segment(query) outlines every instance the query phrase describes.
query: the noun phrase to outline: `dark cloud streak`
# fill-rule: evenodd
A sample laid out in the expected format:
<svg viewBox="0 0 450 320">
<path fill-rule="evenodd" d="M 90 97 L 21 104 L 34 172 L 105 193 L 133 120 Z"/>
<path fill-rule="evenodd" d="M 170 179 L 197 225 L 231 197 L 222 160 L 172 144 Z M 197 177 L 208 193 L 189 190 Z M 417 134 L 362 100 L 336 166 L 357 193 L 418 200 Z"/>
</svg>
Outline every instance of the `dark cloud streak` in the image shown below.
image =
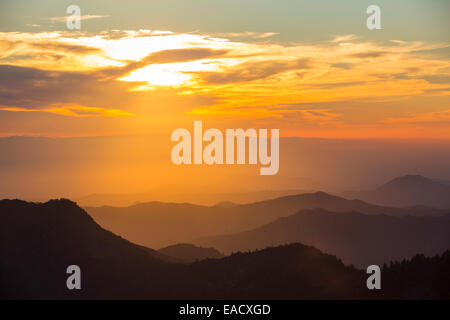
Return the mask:
<svg viewBox="0 0 450 320">
<path fill-rule="evenodd" d="M 200 75 L 201 79 L 208 84 L 227 84 L 232 83 L 245 82 L 267 78 L 274 75 L 288 71 L 295 70 L 309 69 L 309 59 L 299 59 L 295 61 L 281 62 L 274 61 L 262 62 L 249 62 L 241 64 L 236 68 L 232 67 L 229 71 L 215 72 L 202 72 Z"/>
</svg>

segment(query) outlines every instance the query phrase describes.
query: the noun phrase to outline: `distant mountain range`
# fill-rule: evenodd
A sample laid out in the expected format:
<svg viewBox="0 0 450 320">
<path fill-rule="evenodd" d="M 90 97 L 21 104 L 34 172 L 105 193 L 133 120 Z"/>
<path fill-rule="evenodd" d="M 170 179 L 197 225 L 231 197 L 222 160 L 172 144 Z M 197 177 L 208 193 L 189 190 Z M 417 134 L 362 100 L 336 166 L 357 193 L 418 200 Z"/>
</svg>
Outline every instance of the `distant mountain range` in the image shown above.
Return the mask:
<svg viewBox="0 0 450 320">
<path fill-rule="evenodd" d="M 134 244 L 102 228 L 83 210 L 70 200 L 53 200 L 46 203 L 30 203 L 18 200 L 1 200 L 0 205 L 0 299 L 103 299 L 112 298 L 129 299 L 134 298 L 161 299 L 307 299 L 428 298 L 449 299 L 450 295 L 448 288 L 450 261 L 450 252 L 431 258 L 417 256 L 411 260 L 383 268 L 383 290 L 375 292 L 366 289 L 366 275 L 365 271 L 346 266 L 334 256 L 324 254 L 315 248 L 299 244 L 294 244 L 248 253 L 240 253 L 221 259 L 209 259 L 190 264 L 181 264 L 166 262 L 164 254 Z M 66 267 L 73 264 L 81 267 L 81 290 L 67 290 L 66 285 Z"/>
<path fill-rule="evenodd" d="M 130 206 L 136 204 L 155 201 L 168 202 L 176 202 L 181 203 L 186 202 L 208 206 L 212 206 L 221 203 L 246 203 L 260 201 L 288 195 L 292 195 L 302 193 L 311 192 L 311 189 L 294 189 L 272 190 L 248 191 L 241 190 L 238 192 L 222 192 L 215 190 L 202 189 L 200 190 L 196 189 L 192 190 L 188 186 L 180 187 L 174 187 L 158 188 L 157 192 L 150 193 L 122 194 L 92 194 L 77 198 L 74 200 L 83 207 L 100 206 L 108 205 L 111 206 Z"/>
<path fill-rule="evenodd" d="M 225 205 L 240 204 L 264 201 L 280 197 L 316 192 L 323 189 L 311 189 L 307 190 L 293 189 L 277 190 L 225 192 L 192 189 L 176 187 L 178 188 L 167 188 L 151 193 L 129 194 L 92 194 L 74 199 L 77 203 L 84 207 L 97 207 L 106 205 L 113 206 L 128 206 L 155 201 L 181 203 L 186 202 L 209 206 L 221 203 Z M 407 175 L 394 178 L 381 186 L 361 187 L 352 191 L 339 192 L 344 198 L 357 199 L 384 206 L 401 207 L 424 206 L 445 209 L 450 209 L 450 181 L 446 180 L 432 179 L 417 175 Z"/>
<path fill-rule="evenodd" d="M 344 263 L 364 267 L 373 264 L 381 265 L 390 261 L 409 258 L 418 253 L 422 253 L 431 256 L 450 249 L 450 215 L 440 216 L 442 217 L 369 215 L 354 212 L 342 213 L 331 212 L 321 209 L 305 210 L 291 216 L 279 219 L 273 222 L 252 230 L 229 235 L 216 236 L 198 239 L 195 243 L 205 246 L 212 246 L 227 254 L 232 252 L 253 250 L 262 248 L 290 243 L 299 242 L 316 247 L 324 252 L 335 255 L 342 259 Z"/>
<path fill-rule="evenodd" d="M 228 207 L 228 208 L 237 206 L 239 204 L 229 201 L 224 201 L 220 202 L 214 205 L 214 206 L 221 207 Z"/>
<path fill-rule="evenodd" d="M 398 207 L 419 206 L 426 206 L 444 209 L 450 209 L 450 186 L 447 182 L 434 180 L 418 175 L 407 175 L 398 177 L 379 187 L 373 190 L 352 192 L 344 194 L 347 198 L 352 198 L 359 199 L 381 205 Z"/>
<path fill-rule="evenodd" d="M 225 256 L 214 248 L 205 248 L 197 246 L 190 244 L 177 244 L 162 248 L 157 251 L 161 253 L 165 256 L 168 256 L 180 260 L 180 262 L 184 262 L 189 263 L 202 260 L 209 259 L 215 259 L 222 258 Z"/>
<path fill-rule="evenodd" d="M 152 202 L 139 204 L 127 207 L 85 207 L 86 211 L 102 226 L 136 243 L 150 247 L 162 247 L 206 236 L 235 233 L 252 229 L 274 221 L 279 218 L 291 215 L 301 210 L 308 209 L 322 208 L 334 212 L 358 212 L 373 215 L 383 214 L 397 216 L 412 215 L 436 216 L 449 214 L 450 210 L 442 210 L 420 206 L 408 208 L 394 208 L 370 204 L 360 200 L 350 200 L 320 192 L 287 196 L 243 205 L 227 206 L 202 206 L 183 203 L 170 203 Z"/>
</svg>

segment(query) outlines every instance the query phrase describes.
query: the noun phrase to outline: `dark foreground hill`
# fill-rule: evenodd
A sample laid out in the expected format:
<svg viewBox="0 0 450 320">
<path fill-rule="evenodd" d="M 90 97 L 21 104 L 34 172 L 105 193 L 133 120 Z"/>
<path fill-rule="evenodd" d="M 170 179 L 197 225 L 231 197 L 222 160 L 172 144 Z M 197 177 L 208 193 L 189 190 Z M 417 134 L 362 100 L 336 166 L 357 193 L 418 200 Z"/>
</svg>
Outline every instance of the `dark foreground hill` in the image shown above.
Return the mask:
<svg viewBox="0 0 450 320">
<path fill-rule="evenodd" d="M 76 298 L 93 299 L 97 298 L 184 299 L 208 298 L 213 299 L 337 299 L 384 298 L 382 293 L 369 292 L 365 287 L 366 275 L 364 271 L 346 266 L 335 257 L 323 253 L 312 247 L 294 244 L 247 253 L 240 253 L 221 259 L 205 260 L 188 265 L 171 263 L 163 260 L 165 256 L 152 250 L 135 245 L 101 228 L 81 209 L 73 202 L 66 200 L 55 200 L 39 204 L 29 203 L 17 200 L 2 200 L 0 206 L 0 298 L 15 299 Z M 405 262 L 401 267 L 394 266 L 385 270 L 392 282 L 385 284 L 387 297 L 394 298 L 409 297 L 412 291 L 413 297 L 448 298 L 447 283 L 439 281 L 448 279 L 449 254 L 431 259 L 421 258 L 420 263 Z M 70 291 L 66 287 L 66 267 L 73 264 L 81 267 L 81 290 Z M 413 285 L 413 291 L 408 290 Z"/>
<path fill-rule="evenodd" d="M 143 295 L 154 298 L 171 296 L 170 288 L 180 279 L 173 278 L 180 272 L 180 266 L 162 261 L 163 255 L 153 250 L 138 246 L 103 229 L 83 210 L 70 200 L 55 200 L 38 204 L 15 200 L 1 200 L 0 205 L 0 287 L 2 297 L 11 298 L 65 298 L 138 297 Z M 79 265 L 82 271 L 82 290 L 75 292 L 68 291 L 66 287 L 66 268 L 70 265 Z"/>
<path fill-rule="evenodd" d="M 445 251 L 443 254 L 428 258 L 423 255 L 416 255 L 410 260 L 403 260 L 399 262 L 392 263 L 388 266 L 384 266 L 382 270 L 382 286 L 383 290 L 378 296 L 384 299 L 450 299 L 450 251 Z"/>
<path fill-rule="evenodd" d="M 291 216 L 279 219 L 273 222 L 252 230 L 234 234 L 210 237 L 199 239 L 194 242 L 200 245 L 213 247 L 224 253 L 257 249 L 289 243 L 298 242 L 313 246 L 327 253 L 335 255 L 342 259 L 344 263 L 357 265 L 364 268 L 372 264 L 382 264 L 394 260 L 400 260 L 411 257 L 418 253 L 429 255 L 434 255 L 450 249 L 450 215 L 440 217 L 369 215 L 354 212 L 346 213 L 339 213 L 331 212 L 321 209 L 305 210 Z"/>
<path fill-rule="evenodd" d="M 450 209 L 450 185 L 440 181 L 436 181 L 419 175 L 406 175 L 394 179 L 376 189 L 372 190 L 346 193 L 346 196 L 382 205 L 398 207 L 419 206 L 428 206 L 437 208 Z"/>
<path fill-rule="evenodd" d="M 355 211 L 367 214 L 404 215 L 440 215 L 449 214 L 450 210 L 440 210 L 422 207 L 408 208 L 392 208 L 374 205 L 358 200 L 349 200 L 321 192 L 295 195 L 258 202 L 230 207 L 216 206 L 209 207 L 183 203 L 172 203 L 152 202 L 139 204 L 128 207 L 90 207 L 85 210 L 103 227 L 136 243 L 150 247 L 162 247 L 206 236 L 239 232 L 251 229 L 271 222 L 276 219 L 294 214 L 300 210 L 320 208 L 335 212 L 348 212 Z"/>
</svg>

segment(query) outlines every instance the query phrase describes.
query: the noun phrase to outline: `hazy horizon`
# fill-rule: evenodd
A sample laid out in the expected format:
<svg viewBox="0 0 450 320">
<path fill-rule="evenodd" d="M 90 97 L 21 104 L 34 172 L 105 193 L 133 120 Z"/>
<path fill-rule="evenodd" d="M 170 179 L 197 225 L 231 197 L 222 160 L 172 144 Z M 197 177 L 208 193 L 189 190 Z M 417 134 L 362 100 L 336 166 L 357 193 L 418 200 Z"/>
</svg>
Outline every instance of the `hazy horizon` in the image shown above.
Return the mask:
<svg viewBox="0 0 450 320">
<path fill-rule="evenodd" d="M 169 201 L 169 196 L 184 193 L 193 195 L 184 197 L 188 202 L 199 203 L 199 194 L 228 193 L 247 193 L 259 191 L 323 191 L 333 193 L 341 193 L 345 191 L 369 189 L 402 175 L 417 174 L 439 180 L 450 180 L 450 142 L 433 140 L 359 140 L 337 139 L 280 138 L 280 172 L 274 176 L 259 176 L 257 167 L 249 165 L 175 166 L 170 161 L 170 146 L 163 137 L 99 137 L 65 138 L 13 137 L 0 139 L 0 153 L 4 155 L 0 160 L 2 180 L 0 187 L 1 198 L 21 198 L 29 200 L 45 200 L 62 197 L 75 199 L 93 194 L 150 194 L 153 200 Z M 239 182 L 245 177 L 245 185 Z M 127 153 L 120 151 L 126 146 Z M 211 175 L 215 176 L 214 181 L 210 180 Z M 158 154 L 154 153 L 155 144 Z"/>
</svg>

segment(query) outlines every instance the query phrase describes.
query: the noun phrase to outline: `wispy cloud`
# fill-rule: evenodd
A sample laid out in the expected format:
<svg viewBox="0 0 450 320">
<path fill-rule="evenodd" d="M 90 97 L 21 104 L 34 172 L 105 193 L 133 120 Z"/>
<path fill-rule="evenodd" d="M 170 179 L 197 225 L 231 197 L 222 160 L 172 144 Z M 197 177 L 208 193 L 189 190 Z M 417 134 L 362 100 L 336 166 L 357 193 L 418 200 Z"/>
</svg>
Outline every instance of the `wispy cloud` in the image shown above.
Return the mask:
<svg viewBox="0 0 450 320">
<path fill-rule="evenodd" d="M 106 18 L 110 16 L 108 15 L 92 15 L 88 14 L 86 15 L 81 15 L 80 18 L 79 16 L 80 20 L 89 20 L 93 19 Z M 70 16 L 61 16 L 57 17 L 52 17 L 44 18 L 42 19 L 47 20 L 53 22 L 66 22 L 69 17 L 70 19 Z"/>
<path fill-rule="evenodd" d="M 333 43 L 345 42 L 352 41 L 358 39 L 358 36 L 356 35 L 351 34 L 349 35 L 344 35 L 336 36 L 330 41 Z"/>
<path fill-rule="evenodd" d="M 405 117 L 391 118 L 386 120 L 386 123 L 401 123 L 410 124 L 417 123 L 415 124 L 424 123 L 438 123 L 442 122 L 450 124 L 450 109 L 446 110 L 438 111 L 423 113 L 415 114 L 411 114 Z"/>
<path fill-rule="evenodd" d="M 367 111 L 341 107 L 329 108 L 330 104 L 348 101 L 355 103 L 377 102 L 380 109 L 414 97 L 447 97 L 450 62 L 441 56 L 431 54 L 450 45 L 445 43 L 431 43 L 412 41 L 394 41 L 387 43 L 363 40 L 352 35 L 340 36 L 326 42 L 289 44 L 272 42 L 265 37 L 250 40 L 214 35 L 151 30 L 116 30 L 94 35 L 80 32 L 0 33 L 0 62 L 4 71 L 2 101 L 8 102 L 5 107 L 29 109 L 29 104 L 42 111 L 75 116 L 90 112 L 98 116 L 124 115 L 120 111 L 135 113 L 130 109 L 143 102 L 135 102 L 136 97 L 145 101 L 151 97 L 170 93 L 174 97 L 172 107 L 192 115 L 209 117 L 274 119 L 293 122 L 342 125 L 355 122 L 354 118 L 362 119 Z M 393 125 L 408 121 L 429 121 L 446 119 L 446 114 L 432 113 L 420 119 L 417 105 L 412 117 L 404 117 L 404 111 L 387 110 L 377 112 L 398 121 L 390 120 Z M 89 105 L 86 100 L 112 96 L 121 103 L 119 108 L 101 101 L 98 107 L 114 111 L 110 114 L 102 110 L 63 107 L 69 102 L 79 106 Z M 291 106 L 297 104 L 313 104 L 317 107 L 301 109 L 274 106 Z M 377 120 L 378 125 L 386 125 L 385 118 Z M 365 122 L 375 125 L 367 116 Z M 255 37 L 260 35 L 243 33 L 248 36 Z M 426 112 L 439 111 L 435 108 Z M 140 105 L 141 110 L 148 110 Z"/>
<path fill-rule="evenodd" d="M 83 106 L 79 105 L 63 105 L 61 106 L 53 106 L 45 108 L 37 109 L 30 108 L 12 107 L 0 107 L 0 111 L 21 112 L 42 112 L 55 114 L 64 116 L 77 117 L 128 117 L 134 115 L 131 113 L 123 111 L 124 110 L 104 108 Z"/>
<path fill-rule="evenodd" d="M 245 38 L 264 39 L 269 38 L 277 35 L 280 33 L 272 32 L 264 32 L 266 33 L 254 32 L 247 31 L 245 32 L 240 32 L 220 33 L 215 33 L 211 35 L 213 36 L 227 38 Z"/>
</svg>

